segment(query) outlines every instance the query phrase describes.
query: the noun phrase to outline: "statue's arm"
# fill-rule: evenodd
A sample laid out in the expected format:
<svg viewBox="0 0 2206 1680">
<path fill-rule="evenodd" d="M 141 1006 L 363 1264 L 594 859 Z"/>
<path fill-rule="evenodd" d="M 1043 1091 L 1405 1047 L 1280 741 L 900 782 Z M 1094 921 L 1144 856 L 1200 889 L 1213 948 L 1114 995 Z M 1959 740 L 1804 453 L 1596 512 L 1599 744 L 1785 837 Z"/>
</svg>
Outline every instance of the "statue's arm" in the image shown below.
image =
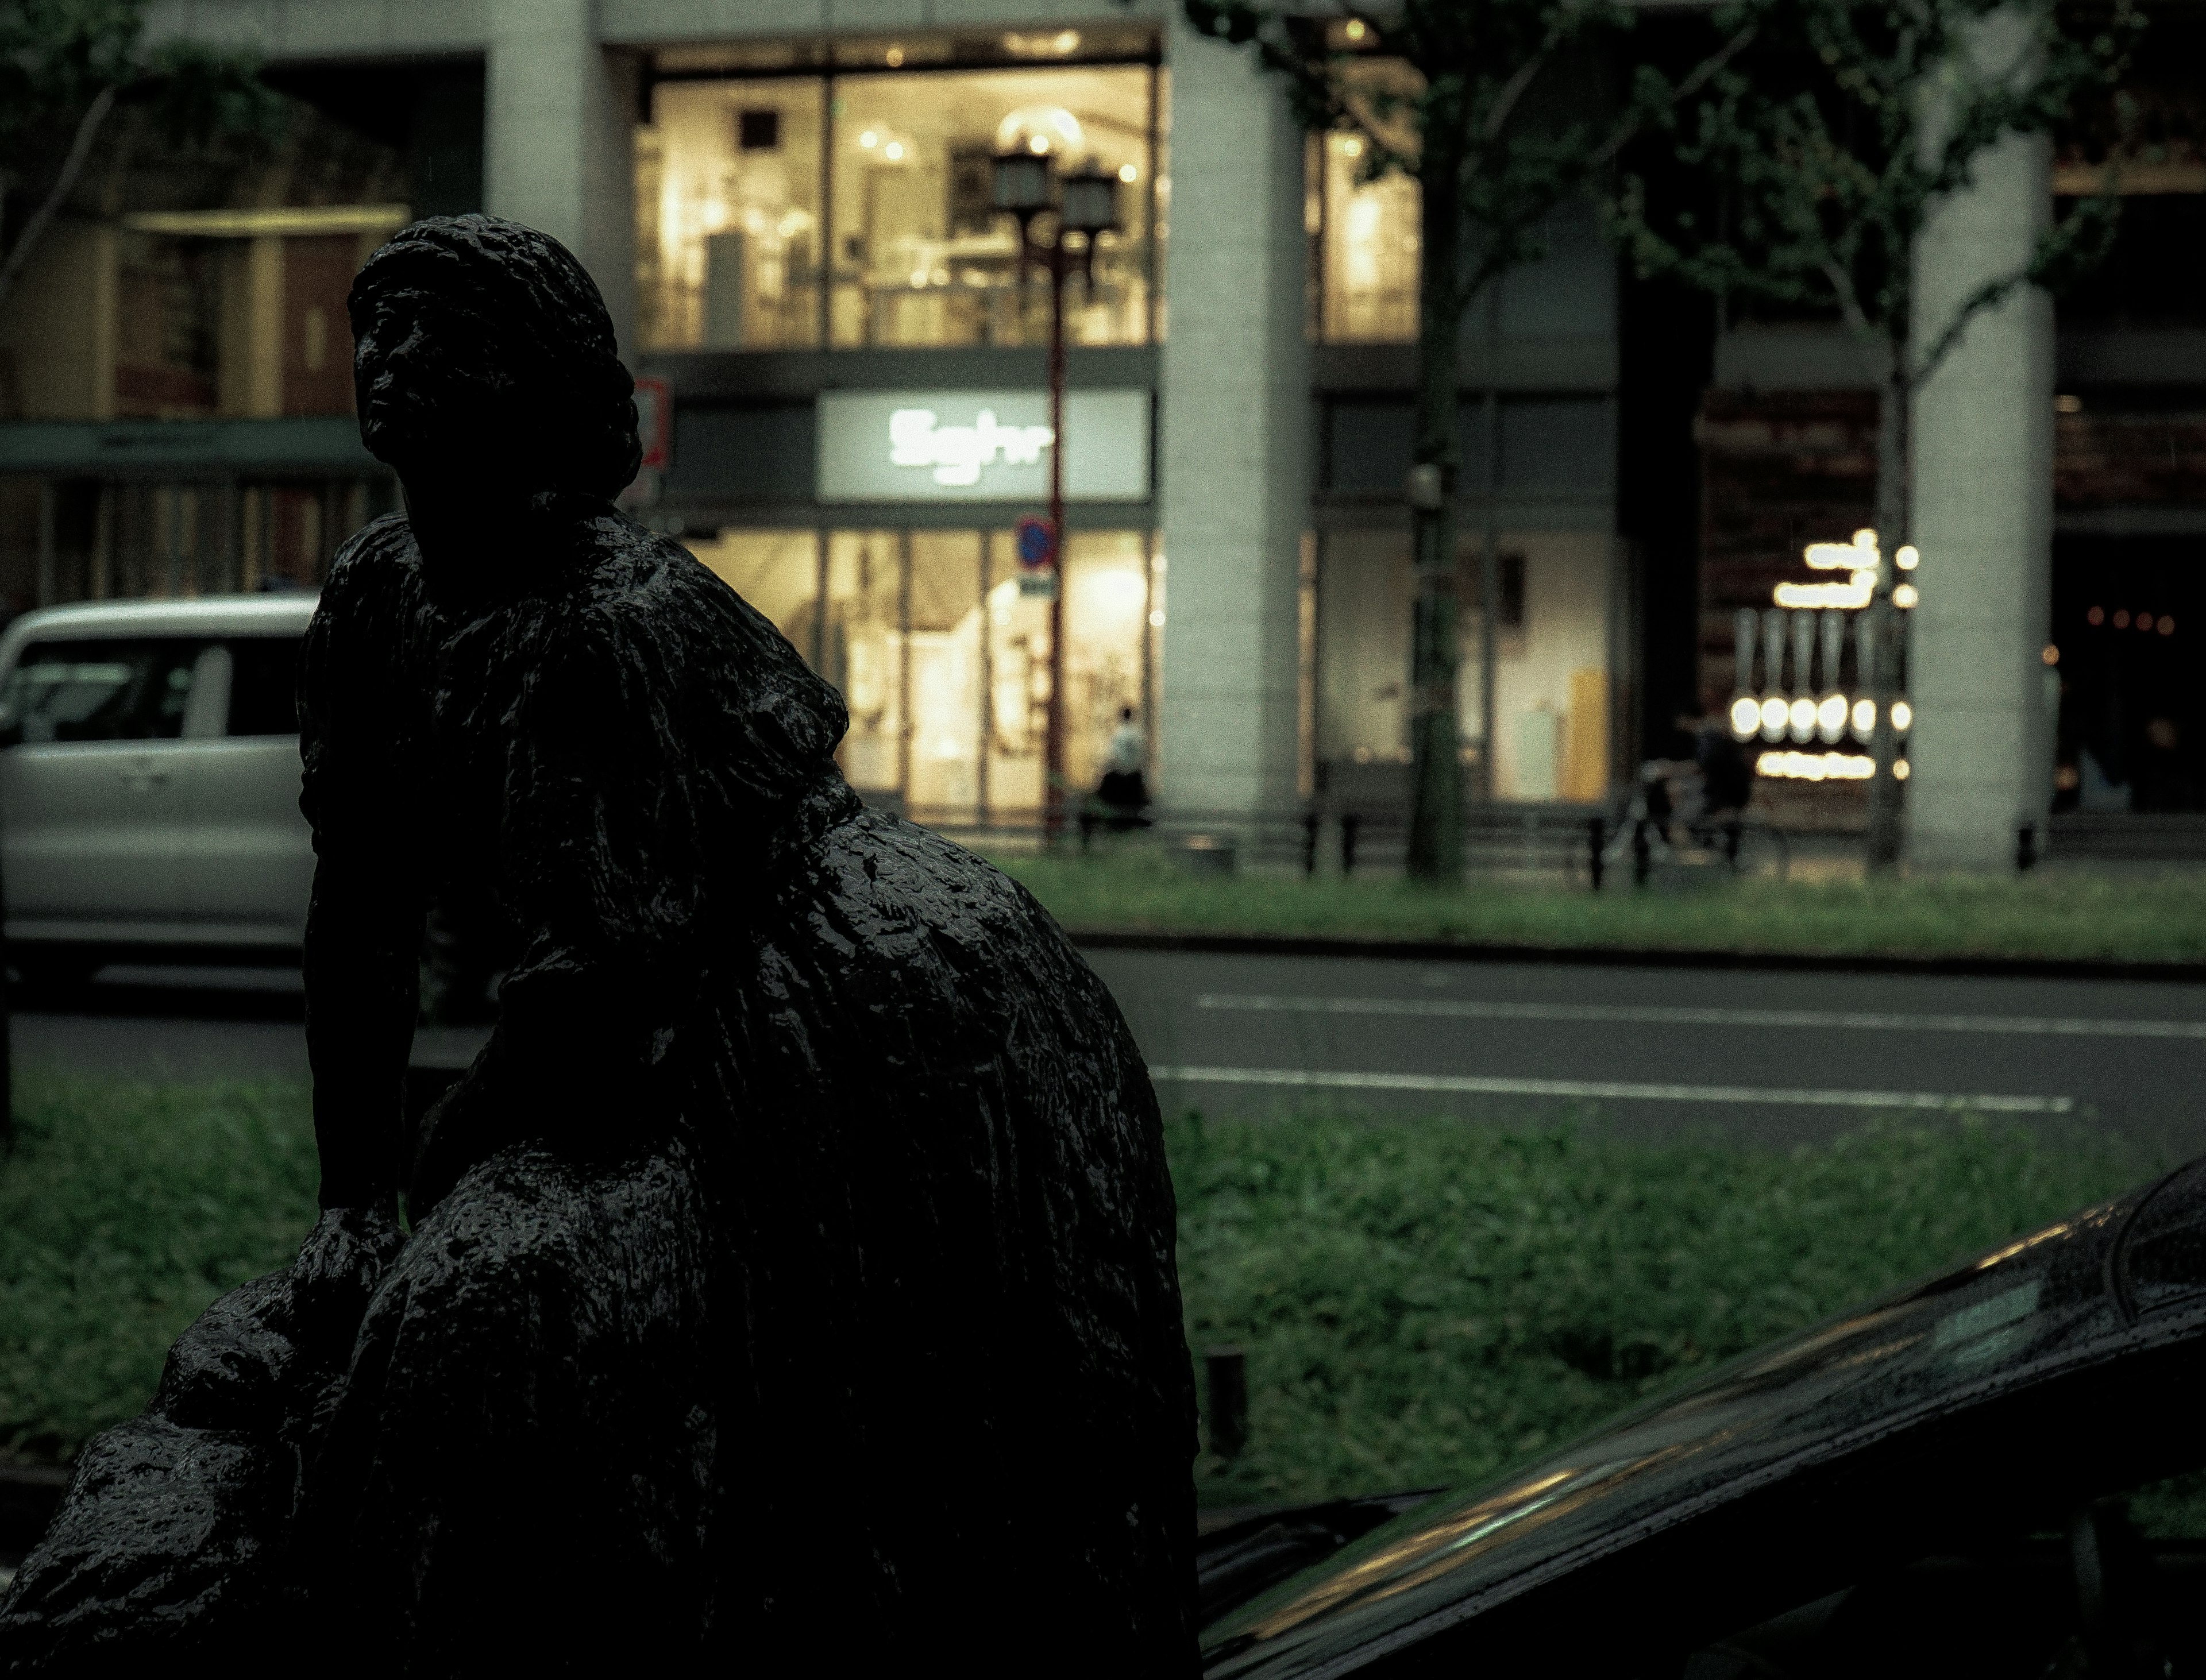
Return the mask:
<svg viewBox="0 0 2206 1680">
<path fill-rule="evenodd" d="M 318 861 L 306 934 L 304 969 L 315 1132 L 321 1168 L 320 1206 L 325 1209 L 355 1206 L 394 1212 L 402 1164 L 404 1079 L 418 1009 L 418 966 L 425 911 L 417 897 L 398 888 L 388 869 L 348 847 L 324 849 Z"/>
<path fill-rule="evenodd" d="M 417 848 L 402 831 L 412 807 L 404 797 L 396 698 L 388 668 L 391 636 L 379 632 L 361 569 L 371 556 L 335 567 L 307 639 L 301 673 L 302 807 L 313 830 L 317 863 L 305 935 L 304 977 L 315 1129 L 322 1174 L 320 1206 L 394 1211 L 402 1174 L 404 1079 L 418 1007 L 419 957 L 426 900 L 413 863 Z"/>
</svg>

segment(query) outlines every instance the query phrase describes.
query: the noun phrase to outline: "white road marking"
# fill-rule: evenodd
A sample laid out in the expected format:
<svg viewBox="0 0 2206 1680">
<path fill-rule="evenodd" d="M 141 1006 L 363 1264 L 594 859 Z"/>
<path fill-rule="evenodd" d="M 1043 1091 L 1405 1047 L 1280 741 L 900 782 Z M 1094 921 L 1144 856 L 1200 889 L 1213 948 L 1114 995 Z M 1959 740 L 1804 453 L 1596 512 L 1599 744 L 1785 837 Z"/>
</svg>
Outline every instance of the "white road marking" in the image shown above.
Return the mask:
<svg viewBox="0 0 2206 1680">
<path fill-rule="evenodd" d="M 1690 1103 L 1847 1107 L 1885 1111 L 1955 1111 L 2020 1114 L 2061 1114 L 2072 1111 L 2074 1099 L 2063 1096 L 1717 1086 L 1483 1076 L 1186 1066 L 1150 1068 L 1152 1081 L 1162 1082 L 1335 1090 L 1354 1090 Z"/>
<path fill-rule="evenodd" d="M 1200 1009 L 1244 1012 L 1718 1027 L 1724 1028 L 1937 1032 L 2206 1040 L 2206 1022 L 1738 1008 L 1521 1003 L 1442 999 L 1203 993 L 1195 1000 Z"/>
</svg>

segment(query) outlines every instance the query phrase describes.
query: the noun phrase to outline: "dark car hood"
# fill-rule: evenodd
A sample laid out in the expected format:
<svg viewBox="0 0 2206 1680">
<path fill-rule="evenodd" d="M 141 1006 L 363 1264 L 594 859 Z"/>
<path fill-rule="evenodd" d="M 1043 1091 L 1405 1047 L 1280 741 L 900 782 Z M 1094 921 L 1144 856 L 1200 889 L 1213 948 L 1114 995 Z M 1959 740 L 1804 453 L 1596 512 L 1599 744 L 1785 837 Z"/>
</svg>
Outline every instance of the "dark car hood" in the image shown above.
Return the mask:
<svg viewBox="0 0 2206 1680">
<path fill-rule="evenodd" d="M 2048 1441 L 2103 1457 L 2133 1448 L 2149 1463 L 2155 1424 L 2139 1419 L 2128 1437 L 2086 1427 L 2124 1383 L 2173 1389 L 2160 1367 L 2114 1370 L 2115 1361 L 2197 1357 L 2206 1346 L 2206 1158 L 2140 1191 L 2099 1206 L 1801 1332 L 1623 1415 L 1598 1433 L 1485 1490 L 1435 1498 L 1216 1623 L 1202 1636 L 1208 1676 L 1315 1676 L 1351 1672 L 1432 1637 L 1535 1619 L 1553 1629 L 1568 1595 L 1556 1588 L 1589 1569 L 1653 1595 L 1658 1581 L 1693 1582 L 1711 1559 L 1684 1555 L 1729 1546 L 1732 1574 L 1753 1574 L 1752 1549 L 1794 1544 L 1770 1529 L 1779 1492 L 1809 1499 L 1809 1547 L 1878 1518 L 1874 1466 L 1912 1446 L 1920 1459 L 1902 1478 L 1911 1489 L 1947 1484 L 1980 1505 L 2019 1479 L 2061 1480 Z M 2018 1427 L 2030 1438 L 2021 1457 L 1975 1465 Z M 2185 1431 L 2201 1435 L 2195 1388 L 2186 1383 Z"/>
</svg>

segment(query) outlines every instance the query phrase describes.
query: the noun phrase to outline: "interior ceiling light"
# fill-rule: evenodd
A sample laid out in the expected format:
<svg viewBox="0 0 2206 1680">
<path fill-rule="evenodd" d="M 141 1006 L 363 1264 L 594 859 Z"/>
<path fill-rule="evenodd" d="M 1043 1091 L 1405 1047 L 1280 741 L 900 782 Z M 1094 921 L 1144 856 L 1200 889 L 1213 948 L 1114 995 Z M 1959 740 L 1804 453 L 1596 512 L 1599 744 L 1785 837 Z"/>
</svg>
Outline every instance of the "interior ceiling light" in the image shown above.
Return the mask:
<svg viewBox="0 0 2206 1680">
<path fill-rule="evenodd" d="M 1085 148 L 1085 136 L 1081 125 L 1070 111 L 1057 105 L 1034 104 L 1016 108 L 1003 118 L 996 132 L 996 150 L 1000 152 L 1024 150 L 1037 155 L 1079 153 Z"/>
<path fill-rule="evenodd" d="M 1003 36 L 1004 47 L 1012 55 L 1023 57 L 1052 57 L 1067 56 L 1077 51 L 1082 39 L 1076 30 L 1064 29 L 1055 32 L 1011 32 Z"/>
</svg>

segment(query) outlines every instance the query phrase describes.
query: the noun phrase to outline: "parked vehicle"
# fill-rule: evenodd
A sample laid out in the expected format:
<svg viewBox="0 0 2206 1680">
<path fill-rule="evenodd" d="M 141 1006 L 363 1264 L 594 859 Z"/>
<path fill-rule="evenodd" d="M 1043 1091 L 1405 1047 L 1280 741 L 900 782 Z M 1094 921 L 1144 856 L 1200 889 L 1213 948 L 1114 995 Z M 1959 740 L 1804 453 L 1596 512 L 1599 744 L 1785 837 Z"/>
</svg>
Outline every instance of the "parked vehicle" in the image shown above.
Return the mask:
<svg viewBox="0 0 2206 1680">
<path fill-rule="evenodd" d="M 295 960 L 301 945 L 313 863 L 308 828 L 297 807 L 301 775 L 295 707 L 300 649 L 316 597 L 289 594 L 80 605 L 31 612 L 0 634 L 0 889 L 4 889 L 9 957 L 32 988 L 84 978 L 104 962 L 134 958 Z"/>
<path fill-rule="evenodd" d="M 1717 1680 L 1750 1676 L 2185 1676 L 2206 1672 L 2206 1159 L 2156 1182 L 1735 1361 L 1493 1486 L 1427 1499 L 1392 1520 L 1380 1500 L 1309 1508 L 1213 1538 L 1201 1554 L 1212 1622 L 1202 1639 L 1210 1677 L 1531 1674 Z M 1318 1552 L 1332 1554 L 1268 1591 L 1247 1593 Z"/>
</svg>

